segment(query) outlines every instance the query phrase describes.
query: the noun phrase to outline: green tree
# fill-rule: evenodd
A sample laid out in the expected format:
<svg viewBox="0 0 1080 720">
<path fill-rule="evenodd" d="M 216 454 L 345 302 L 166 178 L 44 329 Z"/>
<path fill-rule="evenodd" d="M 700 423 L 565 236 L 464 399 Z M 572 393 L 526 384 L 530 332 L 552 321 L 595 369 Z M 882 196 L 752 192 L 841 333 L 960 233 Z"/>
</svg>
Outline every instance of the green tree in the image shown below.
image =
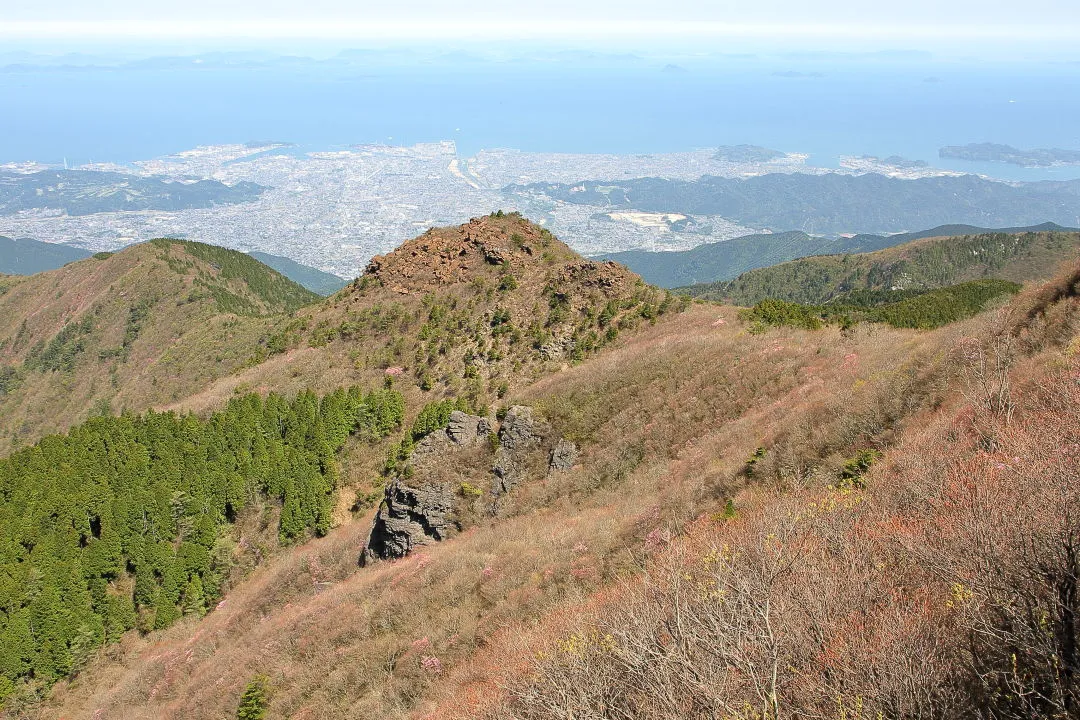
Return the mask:
<svg viewBox="0 0 1080 720">
<path fill-rule="evenodd" d="M 248 683 L 240 699 L 237 714 L 237 720 L 263 720 L 266 716 L 270 700 L 270 686 L 268 678 L 264 675 L 258 675 Z"/>
</svg>

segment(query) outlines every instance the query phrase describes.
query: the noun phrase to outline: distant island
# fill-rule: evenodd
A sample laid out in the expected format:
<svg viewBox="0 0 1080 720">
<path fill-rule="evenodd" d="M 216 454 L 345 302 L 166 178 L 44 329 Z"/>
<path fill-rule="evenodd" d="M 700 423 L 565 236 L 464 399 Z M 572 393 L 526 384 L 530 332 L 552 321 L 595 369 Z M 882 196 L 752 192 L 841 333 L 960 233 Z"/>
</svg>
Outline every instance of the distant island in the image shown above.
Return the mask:
<svg viewBox="0 0 1080 720">
<path fill-rule="evenodd" d="M 1018 149 L 1008 145 L 989 143 L 972 143 L 967 145 L 942 147 L 939 151 L 939 158 L 979 162 L 991 162 L 1012 164 L 1032 168 L 1080 164 L 1080 151 L 1055 148 L 1043 148 L 1028 150 Z"/>
</svg>

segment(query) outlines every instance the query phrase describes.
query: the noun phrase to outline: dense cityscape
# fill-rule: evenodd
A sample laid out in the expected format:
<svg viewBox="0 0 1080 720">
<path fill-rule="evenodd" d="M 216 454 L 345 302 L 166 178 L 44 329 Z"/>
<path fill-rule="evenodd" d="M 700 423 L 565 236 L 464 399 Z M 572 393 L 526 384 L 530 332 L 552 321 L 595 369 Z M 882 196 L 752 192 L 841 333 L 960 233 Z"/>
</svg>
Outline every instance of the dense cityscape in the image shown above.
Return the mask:
<svg viewBox="0 0 1080 720">
<path fill-rule="evenodd" d="M 208 146 L 127 166 L 100 163 L 80 166 L 80 170 L 190 183 L 210 178 L 231 187 L 243 182 L 256 183 L 266 190 L 254 201 L 174 210 L 113 211 L 74 215 L 55 208 L 29 208 L 0 218 L 0 235 L 74 244 L 93 251 L 109 250 L 158 237 L 185 237 L 245 250 L 278 254 L 344 277 L 356 276 L 372 256 L 390 250 L 429 227 L 455 224 L 496 209 L 517 210 L 550 229 L 584 255 L 631 249 L 682 250 L 759 231 L 720 216 L 640 212 L 562 202 L 529 185 L 539 183 L 574 183 L 585 179 L 622 180 L 651 177 L 692 181 L 703 176 L 742 177 L 779 172 L 830 173 L 806 164 L 807 156 L 744 146 L 663 154 L 631 155 L 538 153 L 513 150 L 483 150 L 466 159 L 451 141 L 410 146 L 364 145 L 336 151 L 306 152 L 286 144 L 264 144 Z M 830 172 L 878 172 L 900 177 L 921 177 L 945 172 L 925 167 L 903 167 L 873 158 L 860 158 Z M 43 165 L 25 164 L 0 167 L 10 175 L 45 171 Z M 104 183 L 93 191 L 102 196 L 121 191 L 137 193 L 124 183 Z"/>
</svg>

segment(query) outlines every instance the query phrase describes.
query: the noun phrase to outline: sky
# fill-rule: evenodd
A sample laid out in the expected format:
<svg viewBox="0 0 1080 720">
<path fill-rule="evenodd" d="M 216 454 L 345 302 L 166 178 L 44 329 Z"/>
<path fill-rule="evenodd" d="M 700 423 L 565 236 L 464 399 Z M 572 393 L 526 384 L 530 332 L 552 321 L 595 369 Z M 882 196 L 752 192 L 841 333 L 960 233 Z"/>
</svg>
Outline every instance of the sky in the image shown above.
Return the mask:
<svg viewBox="0 0 1080 720">
<path fill-rule="evenodd" d="M 729 41 L 788 41 L 806 46 L 839 42 L 922 46 L 946 40 L 1038 44 L 1080 38 L 1080 3 L 1073 0 L 910 0 L 888 3 L 862 0 L 589 0 L 380 0 L 187 0 L 183 2 L 152 0 L 4 0 L 0 5 L 0 37 L 6 40 L 164 38 L 272 38 L 297 37 L 403 41 L 437 38 L 534 39 L 608 41 L 651 39 L 686 40 L 703 43 Z"/>
</svg>

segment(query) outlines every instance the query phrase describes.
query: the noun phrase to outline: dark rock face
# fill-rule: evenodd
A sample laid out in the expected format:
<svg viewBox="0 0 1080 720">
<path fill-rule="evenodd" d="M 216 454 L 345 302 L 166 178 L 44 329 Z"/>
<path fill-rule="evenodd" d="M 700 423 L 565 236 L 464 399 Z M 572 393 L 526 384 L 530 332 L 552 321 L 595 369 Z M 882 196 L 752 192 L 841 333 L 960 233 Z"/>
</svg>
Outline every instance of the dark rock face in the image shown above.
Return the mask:
<svg viewBox="0 0 1080 720">
<path fill-rule="evenodd" d="M 478 440 L 485 438 L 491 431 L 491 425 L 488 419 L 468 414 L 456 410 L 451 413 L 448 427 L 446 433 L 450 441 L 459 446 L 470 445 Z"/>
<path fill-rule="evenodd" d="M 486 418 L 455 411 L 451 414 L 448 428 L 428 434 L 418 443 L 410 457 L 410 466 L 416 471 L 415 480 L 395 478 L 386 488 L 382 505 L 376 515 L 368 541 L 360 560 L 361 564 L 377 558 L 388 559 L 404 557 L 416 546 L 444 539 L 457 528 L 454 516 L 455 488 L 452 484 L 424 482 L 424 469 L 445 458 L 449 453 L 472 446 L 486 438 L 491 431 L 491 422 Z"/>
<path fill-rule="evenodd" d="M 415 546 L 445 539 L 454 529 L 454 489 L 444 485 L 432 485 L 418 488 L 409 486 L 397 478 L 387 487 L 383 503 L 375 519 L 366 548 L 361 558 L 361 564 L 376 558 L 386 559 L 405 557 Z"/>
</svg>

